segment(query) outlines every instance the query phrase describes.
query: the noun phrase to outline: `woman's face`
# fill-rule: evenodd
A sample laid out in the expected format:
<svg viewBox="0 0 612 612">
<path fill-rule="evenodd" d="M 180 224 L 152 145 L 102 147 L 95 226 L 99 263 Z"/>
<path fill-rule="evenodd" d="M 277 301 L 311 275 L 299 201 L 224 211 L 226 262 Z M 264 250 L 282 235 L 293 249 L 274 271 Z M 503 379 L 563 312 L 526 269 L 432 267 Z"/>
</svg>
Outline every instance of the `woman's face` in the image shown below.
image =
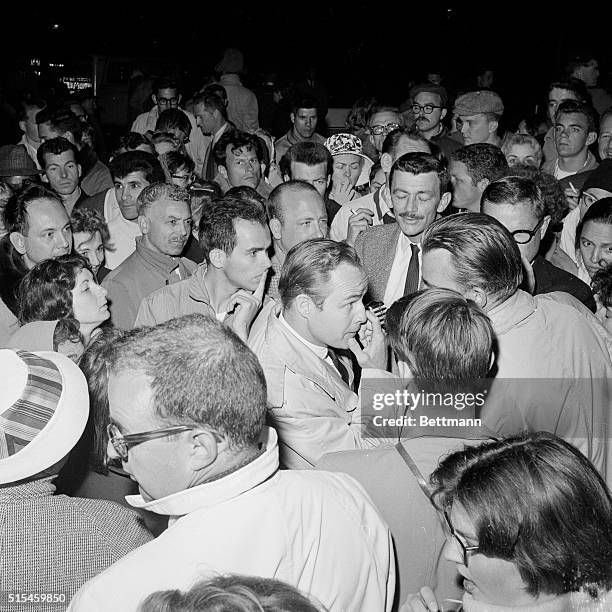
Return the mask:
<svg viewBox="0 0 612 612">
<path fill-rule="evenodd" d="M 523 605 L 543 601 L 543 598 L 535 598 L 526 592 L 526 586 L 519 573 L 517 566 L 512 562 L 503 559 L 485 556 L 478 551 L 468 552 L 467 567 L 464 563 L 464 557 L 460 544 L 451 536 L 447 535 L 447 541 L 444 551 L 445 558 L 456 563 L 458 571 L 463 578 L 463 585 L 466 600 L 472 599 L 484 603 L 511 606 Z M 476 528 L 460 502 L 455 502 L 450 513 L 450 521 L 458 538 L 467 546 L 477 546 Z M 551 598 L 544 595 L 544 599 Z"/>
<path fill-rule="evenodd" d="M 75 286 L 72 291 L 73 299 L 73 309 L 75 317 L 81 325 L 99 325 L 110 317 L 106 297 L 107 291 L 94 281 L 92 273 L 88 269 L 83 269 L 77 275 L 75 282 Z"/>
<path fill-rule="evenodd" d="M 583 226 L 579 241 L 579 248 L 582 259 L 589 276 L 592 278 L 596 272 L 608 266 L 612 265 L 612 225 L 595 221 L 587 221 Z"/>
</svg>

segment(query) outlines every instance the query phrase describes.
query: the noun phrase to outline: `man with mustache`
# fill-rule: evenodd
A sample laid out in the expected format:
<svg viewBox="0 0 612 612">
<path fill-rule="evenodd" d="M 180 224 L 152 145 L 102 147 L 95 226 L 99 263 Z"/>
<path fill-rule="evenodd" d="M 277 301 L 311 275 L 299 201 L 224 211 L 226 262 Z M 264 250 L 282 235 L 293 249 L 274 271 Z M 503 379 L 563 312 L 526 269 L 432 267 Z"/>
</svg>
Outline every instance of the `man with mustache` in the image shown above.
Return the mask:
<svg viewBox="0 0 612 612">
<path fill-rule="evenodd" d="M 371 227 L 357 237 L 355 247 L 368 277 L 368 295 L 371 300 L 384 302 L 387 308 L 398 299 L 407 294 L 417 291 L 421 282 L 421 252 L 420 245 L 422 234 L 451 201 L 447 164 L 428 153 L 412 152 L 404 155 L 395 161 L 390 171 L 389 182 L 392 203 L 397 223 Z"/>
<path fill-rule="evenodd" d="M 192 220 L 190 206 L 190 196 L 188 192 L 176 186 L 163 183 L 156 183 L 144 188 L 138 197 L 138 223 L 142 236 L 136 238 L 136 250 L 104 279 L 103 286 L 107 289 L 112 321 L 117 328 L 128 330 L 133 327 L 140 304 L 145 297 L 164 286 L 176 283 L 189 277 L 196 268 L 196 264 L 181 256 L 191 232 Z"/>
</svg>

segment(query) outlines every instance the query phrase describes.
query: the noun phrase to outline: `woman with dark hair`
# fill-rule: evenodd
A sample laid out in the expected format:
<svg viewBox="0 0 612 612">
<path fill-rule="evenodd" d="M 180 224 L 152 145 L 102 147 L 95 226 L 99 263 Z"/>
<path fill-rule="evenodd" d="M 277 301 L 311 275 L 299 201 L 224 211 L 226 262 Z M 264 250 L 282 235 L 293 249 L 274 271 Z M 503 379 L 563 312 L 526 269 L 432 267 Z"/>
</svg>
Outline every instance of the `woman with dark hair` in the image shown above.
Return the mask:
<svg viewBox="0 0 612 612">
<path fill-rule="evenodd" d="M 610 610 L 612 605 L 612 498 L 603 480 L 588 460 L 573 446 L 549 432 L 527 433 L 456 452 L 444 459 L 430 479 L 435 489 L 431 499 L 440 512 L 447 529 L 446 558 L 456 563 L 464 584 L 463 611 L 468 612 L 499 612 L 503 611 L 558 612 Z M 439 610 L 430 589 L 423 588 L 419 596 L 412 596 L 401 611 Z"/>
<path fill-rule="evenodd" d="M 64 255 L 57 258 L 46 260 L 38 264 L 25 275 L 19 287 L 19 320 L 22 325 L 36 321 L 50 321 L 57 320 L 65 322 L 86 347 L 94 332 L 110 316 L 107 303 L 106 290 L 96 283 L 88 262 L 80 255 Z"/>
</svg>

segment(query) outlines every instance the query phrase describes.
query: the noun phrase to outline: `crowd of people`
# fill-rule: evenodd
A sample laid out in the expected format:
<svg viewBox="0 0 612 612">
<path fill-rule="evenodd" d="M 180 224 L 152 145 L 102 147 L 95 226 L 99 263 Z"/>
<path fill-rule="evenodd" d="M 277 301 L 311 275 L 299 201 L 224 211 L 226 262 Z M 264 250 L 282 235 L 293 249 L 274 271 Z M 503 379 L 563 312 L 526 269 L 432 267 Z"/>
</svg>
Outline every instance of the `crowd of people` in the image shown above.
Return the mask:
<svg viewBox="0 0 612 612">
<path fill-rule="evenodd" d="M 0 610 L 289 612 L 590 611 L 612 609 L 612 98 L 597 86 L 597 59 L 579 57 L 548 87 L 547 120 L 537 126 L 530 116 L 503 131 L 504 101 L 487 83 L 452 94 L 435 78 L 413 85 L 400 108 L 371 99 L 357 100 L 340 132 L 323 129 L 327 102 L 313 78 L 295 90 L 285 134 L 262 129 L 257 95 L 242 85 L 243 54 L 229 48 L 216 69 L 220 75 L 183 104 L 179 83 L 166 75 L 154 81 L 151 108 L 135 117 L 106 160 L 86 111 L 77 99 L 47 100 L 24 97 L 18 121 L 23 138 L 0 149 Z"/>
</svg>

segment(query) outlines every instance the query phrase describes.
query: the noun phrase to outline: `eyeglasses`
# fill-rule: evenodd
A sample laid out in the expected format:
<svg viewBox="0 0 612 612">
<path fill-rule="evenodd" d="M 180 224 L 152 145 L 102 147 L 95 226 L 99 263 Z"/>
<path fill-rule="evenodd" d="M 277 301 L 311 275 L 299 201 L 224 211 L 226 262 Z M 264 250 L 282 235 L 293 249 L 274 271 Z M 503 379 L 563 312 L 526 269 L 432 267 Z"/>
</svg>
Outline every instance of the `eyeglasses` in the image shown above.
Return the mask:
<svg viewBox="0 0 612 612">
<path fill-rule="evenodd" d="M 401 126 L 396 123 L 388 123 L 390 124 L 373 126 L 369 127 L 369 132 L 374 135 L 380 135 L 384 133 L 388 134 L 389 133 L 399 128 Z"/>
<path fill-rule="evenodd" d="M 462 552 L 463 560 L 463 564 L 466 568 L 468 566 L 469 558 L 474 554 L 480 550 L 480 546 L 467 546 L 460 538 L 453 527 L 450 521 L 450 518 L 448 514 L 448 510 L 445 510 L 443 513 L 446 529 L 448 530 L 447 537 L 451 536 L 450 537 L 459 544 L 459 546 Z"/>
<path fill-rule="evenodd" d="M 511 234 L 517 244 L 526 244 L 530 242 L 532 238 L 536 235 L 538 230 L 543 223 L 544 219 L 543 219 L 537 223 L 533 230 L 518 230 L 511 232 Z"/>
<path fill-rule="evenodd" d="M 192 174 L 185 175 L 173 174 L 172 173 L 171 178 L 188 182 L 192 182 L 195 180 L 195 176 L 192 172 Z"/>
<path fill-rule="evenodd" d="M 107 432 L 110 442 L 122 461 L 127 461 L 129 449 L 143 442 L 168 436 L 185 431 L 193 430 L 193 427 L 185 426 L 176 426 L 162 429 L 139 433 L 126 435 L 122 435 L 119 429 L 116 425 L 111 423 L 107 425 Z"/>
<path fill-rule="evenodd" d="M 422 111 L 424 114 L 428 115 L 432 113 L 434 109 L 444 108 L 442 106 L 438 106 L 431 104 L 426 104 L 423 106 L 417 103 L 413 103 L 411 107 L 414 114 L 417 115 Z"/>
<path fill-rule="evenodd" d="M 161 97 L 157 97 L 157 101 L 159 105 L 166 106 L 173 106 L 178 105 L 179 99 L 178 97 L 168 98 Z"/>
</svg>

